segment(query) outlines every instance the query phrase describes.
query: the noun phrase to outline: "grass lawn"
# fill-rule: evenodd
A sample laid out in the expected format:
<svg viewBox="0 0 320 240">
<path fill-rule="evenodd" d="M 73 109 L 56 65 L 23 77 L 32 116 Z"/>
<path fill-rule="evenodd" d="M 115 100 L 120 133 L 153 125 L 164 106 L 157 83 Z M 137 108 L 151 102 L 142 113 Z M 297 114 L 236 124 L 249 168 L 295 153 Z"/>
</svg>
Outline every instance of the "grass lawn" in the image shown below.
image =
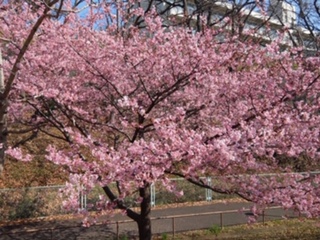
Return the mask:
<svg viewBox="0 0 320 240">
<path fill-rule="evenodd" d="M 163 234 L 154 239 L 161 240 L 167 240 L 171 239 L 180 240 L 227 240 L 289 240 L 320 240 L 320 221 L 317 219 L 291 219 L 289 220 L 279 220 L 267 222 L 265 224 L 259 223 L 248 225 L 241 225 L 221 228 L 218 226 L 213 226 L 209 229 L 198 231 L 194 231 L 182 233 L 177 233 L 173 239 L 172 234 Z"/>
</svg>

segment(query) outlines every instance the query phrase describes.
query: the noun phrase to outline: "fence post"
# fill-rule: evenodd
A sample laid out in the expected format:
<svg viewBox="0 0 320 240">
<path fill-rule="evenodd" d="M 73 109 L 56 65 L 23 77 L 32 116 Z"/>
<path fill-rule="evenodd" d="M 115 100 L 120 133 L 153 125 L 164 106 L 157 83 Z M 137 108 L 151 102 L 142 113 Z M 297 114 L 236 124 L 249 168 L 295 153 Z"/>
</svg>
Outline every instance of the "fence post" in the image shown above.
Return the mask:
<svg viewBox="0 0 320 240">
<path fill-rule="evenodd" d="M 87 208 L 87 196 L 88 195 L 84 194 L 84 191 L 85 187 L 84 189 L 83 185 L 81 185 L 80 188 L 79 192 L 80 210 L 83 210 Z"/>
<path fill-rule="evenodd" d="M 205 189 L 206 193 L 205 191 L 206 195 L 206 201 L 212 201 L 212 190 L 210 189 L 205 188 L 207 189 Z M 206 181 L 208 186 L 211 186 L 212 185 L 212 181 L 211 177 L 206 177 Z"/>
<path fill-rule="evenodd" d="M 155 185 L 153 182 L 150 186 L 151 201 L 151 207 L 154 207 L 155 205 L 155 199 L 156 201 L 155 197 L 156 198 L 155 194 L 156 196 L 155 189 Z"/>
<path fill-rule="evenodd" d="M 80 187 L 78 191 L 79 191 L 79 207 L 80 211 L 83 210 L 83 197 L 82 190 L 83 186 L 81 184 Z"/>
<path fill-rule="evenodd" d="M 87 209 L 87 195 L 85 193 L 84 198 L 84 208 Z"/>
<path fill-rule="evenodd" d="M 172 230 L 173 240 L 175 236 L 175 219 L 176 218 L 172 217 Z"/>
<path fill-rule="evenodd" d="M 119 240 L 119 223 L 117 220 L 116 225 L 116 239 Z"/>
</svg>

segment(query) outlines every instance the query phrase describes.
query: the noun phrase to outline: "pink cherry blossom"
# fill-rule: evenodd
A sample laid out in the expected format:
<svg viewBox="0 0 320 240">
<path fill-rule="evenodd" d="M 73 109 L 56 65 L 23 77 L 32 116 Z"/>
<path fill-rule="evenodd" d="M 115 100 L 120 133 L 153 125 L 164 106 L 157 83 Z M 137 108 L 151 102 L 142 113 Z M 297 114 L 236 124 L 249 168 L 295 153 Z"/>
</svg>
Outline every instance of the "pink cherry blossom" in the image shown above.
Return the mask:
<svg viewBox="0 0 320 240">
<path fill-rule="evenodd" d="M 104 212 L 117 207 L 141 226 L 141 216 L 150 221 L 150 184 L 159 181 L 178 196 L 184 194 L 170 179 L 174 177 L 181 177 L 192 183 L 220 193 L 235 194 L 256 204 L 253 210 L 257 213 L 270 204 L 276 204 L 288 209 L 294 209 L 316 217 L 320 210 L 320 193 L 316 184 L 320 181 L 318 176 L 294 173 L 290 166 L 279 166 L 277 156 L 282 155 L 297 157 L 304 154 L 315 161 L 319 160 L 320 137 L 319 92 L 319 57 L 308 58 L 302 55 L 301 49 L 282 49 L 280 38 L 263 47 L 251 41 L 245 42 L 236 36 L 232 36 L 226 31 L 207 28 L 198 33 L 191 33 L 190 29 L 179 27 L 163 28 L 163 20 L 153 11 L 144 15 L 145 29 L 139 29 L 131 21 L 144 11 L 139 8 L 128 11 L 122 10 L 123 28 L 111 26 L 102 30 L 96 26 L 107 26 L 102 13 L 110 14 L 110 7 L 100 6 L 99 10 L 87 1 L 90 12 L 82 16 L 69 9 L 71 2 L 65 1 L 66 18 L 57 20 L 44 14 L 50 10 L 39 1 L 41 9 L 30 9 L 28 3 L 18 15 L 13 3 L 8 3 L 7 10 L 0 12 L 1 34 L 11 41 L 1 48 L 4 59 L 3 65 L 5 78 L 10 84 L 8 99 L 8 120 L 32 128 L 63 141 L 65 147 L 50 145 L 47 149 L 46 159 L 62 166 L 70 172 L 69 184 L 62 192 L 70 197 L 63 205 L 68 209 L 79 210 L 78 196 L 80 192 L 88 193 L 96 186 L 102 187 L 107 197 L 97 200 L 96 208 Z M 19 54 L 36 20 L 44 18 L 21 58 Z M 124 204 L 124 199 L 135 194 L 141 208 L 141 214 L 135 212 Z M 18 159 L 29 160 L 30 156 L 24 155 L 20 149 L 9 147 L 7 153 Z M 217 184 L 211 186 L 201 179 L 207 176 L 217 179 Z M 225 38 L 222 42 L 216 37 L 218 33 Z M 116 183 L 116 192 L 111 186 Z"/>
</svg>

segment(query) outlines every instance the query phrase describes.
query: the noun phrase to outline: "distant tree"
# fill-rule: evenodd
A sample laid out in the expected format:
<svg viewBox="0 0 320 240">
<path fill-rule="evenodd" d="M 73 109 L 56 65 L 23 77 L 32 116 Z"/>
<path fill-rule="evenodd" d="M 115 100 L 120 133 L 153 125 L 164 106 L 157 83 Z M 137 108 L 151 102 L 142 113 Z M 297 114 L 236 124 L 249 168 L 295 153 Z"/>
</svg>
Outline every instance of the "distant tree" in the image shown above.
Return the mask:
<svg viewBox="0 0 320 240">
<path fill-rule="evenodd" d="M 313 216 L 319 214 L 320 196 L 317 186 L 320 176 L 293 173 L 289 167 L 279 165 L 276 156 L 283 154 L 294 157 L 302 154 L 318 161 L 320 145 L 319 130 L 320 122 L 319 69 L 320 59 L 316 57 L 305 58 L 300 49 L 292 48 L 285 51 L 281 48 L 281 39 L 276 39 L 263 48 L 252 40 L 242 41 L 241 36 L 231 36 L 226 32 L 224 41 L 217 39 L 217 29 L 205 27 L 198 34 L 185 27 L 163 27 L 164 21 L 155 10 L 145 13 L 144 8 L 131 8 L 127 19 L 123 17 L 127 10 L 125 5 L 117 14 L 110 5 L 91 5 L 81 14 L 70 11 L 58 20 L 47 17 L 36 30 L 28 44 L 28 50 L 19 58 L 30 34 L 28 24 L 35 19 L 28 11 L 29 4 L 21 13 L 15 14 L 13 5 L 8 5 L 7 11 L 0 16 L 3 36 L 11 41 L 3 48 L 4 64 L 4 79 L 10 91 L 5 91 L 10 101 L 8 112 L 10 120 L 27 126 L 26 130 L 35 129 L 67 143 L 65 148 L 49 145 L 47 159 L 63 166 L 70 174 L 70 185 L 64 190 L 70 200 L 64 206 L 70 209 L 78 209 L 78 191 L 90 192 L 94 186 L 102 187 L 106 196 L 95 204 L 103 212 L 118 208 L 138 224 L 140 239 L 151 239 L 150 202 L 150 185 L 156 181 L 161 181 L 167 189 L 179 195 L 183 194 L 169 179 L 174 176 L 181 177 L 194 184 L 224 194 L 235 194 L 262 207 L 272 203 Z M 125 198 L 138 194 L 136 201 L 140 204 L 140 214 L 125 204 Z M 19 159 L 25 157 L 20 149 L 9 147 L 7 153 Z M 215 177 L 222 183 L 211 186 L 201 179 L 205 176 Z M 144 30 L 140 25 L 131 24 L 143 13 Z M 121 26 L 112 23 L 109 18 L 122 20 Z M 42 12 L 45 5 L 32 14 L 43 16 L 37 12 Z M 117 186 L 116 192 L 109 186 L 115 182 Z M 85 219 L 85 224 L 89 224 L 91 219 Z M 260 161 L 265 157 L 269 161 Z M 260 177 L 260 173 L 269 174 Z M 256 214 L 260 208 L 254 208 Z"/>
</svg>

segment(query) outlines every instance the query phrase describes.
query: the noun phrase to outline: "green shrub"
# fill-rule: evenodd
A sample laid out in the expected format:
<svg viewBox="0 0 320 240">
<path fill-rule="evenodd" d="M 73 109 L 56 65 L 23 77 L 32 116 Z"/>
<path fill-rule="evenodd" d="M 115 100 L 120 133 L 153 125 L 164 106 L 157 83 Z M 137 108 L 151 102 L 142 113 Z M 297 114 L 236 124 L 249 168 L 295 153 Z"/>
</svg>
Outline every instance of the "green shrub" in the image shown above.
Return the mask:
<svg viewBox="0 0 320 240">
<path fill-rule="evenodd" d="M 167 233 L 163 233 L 161 236 L 161 239 L 164 240 L 168 240 L 168 234 Z"/>
<path fill-rule="evenodd" d="M 220 226 L 216 225 L 212 225 L 208 230 L 208 231 L 210 234 L 214 234 L 216 236 L 221 233 L 222 229 Z"/>
<path fill-rule="evenodd" d="M 20 219 L 35 217 L 37 216 L 37 209 L 39 204 L 39 200 L 35 199 L 31 199 L 30 197 L 26 196 L 24 196 L 21 201 L 18 202 L 13 210 L 10 211 L 9 216 L 9 220 L 13 220 Z"/>
</svg>

